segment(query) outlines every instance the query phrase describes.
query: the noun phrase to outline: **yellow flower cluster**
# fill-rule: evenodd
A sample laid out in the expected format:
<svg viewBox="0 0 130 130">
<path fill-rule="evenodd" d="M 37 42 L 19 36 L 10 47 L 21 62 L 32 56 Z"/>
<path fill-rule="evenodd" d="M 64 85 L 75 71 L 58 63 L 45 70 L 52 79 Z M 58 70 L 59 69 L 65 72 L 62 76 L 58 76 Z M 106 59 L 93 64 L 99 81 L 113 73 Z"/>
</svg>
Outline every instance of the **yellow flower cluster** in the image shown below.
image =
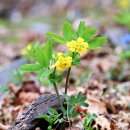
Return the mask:
<svg viewBox="0 0 130 130">
<path fill-rule="evenodd" d="M 129 7 L 129 0 L 119 0 L 118 4 L 121 8 L 125 8 Z"/>
<path fill-rule="evenodd" d="M 68 48 L 69 46 L 70 52 L 75 52 L 81 54 L 85 54 L 87 50 L 87 49 L 89 46 L 87 42 L 84 42 L 84 39 L 79 37 L 77 40 L 78 41 L 73 40 L 67 43 Z"/>
<path fill-rule="evenodd" d="M 60 71 L 64 71 L 71 67 L 72 63 L 72 57 L 68 56 L 67 57 L 59 56 L 57 61 L 54 65 L 50 67 L 51 69 L 56 67 L 56 69 Z"/>
<path fill-rule="evenodd" d="M 60 52 L 56 54 L 52 54 L 54 55 L 51 57 L 56 58 L 57 58 L 64 55 L 63 54 L 63 53 Z"/>
<path fill-rule="evenodd" d="M 24 55 L 28 54 L 28 50 L 29 52 L 32 48 L 32 45 L 30 44 L 28 44 L 25 48 L 21 50 L 21 54 Z"/>
</svg>

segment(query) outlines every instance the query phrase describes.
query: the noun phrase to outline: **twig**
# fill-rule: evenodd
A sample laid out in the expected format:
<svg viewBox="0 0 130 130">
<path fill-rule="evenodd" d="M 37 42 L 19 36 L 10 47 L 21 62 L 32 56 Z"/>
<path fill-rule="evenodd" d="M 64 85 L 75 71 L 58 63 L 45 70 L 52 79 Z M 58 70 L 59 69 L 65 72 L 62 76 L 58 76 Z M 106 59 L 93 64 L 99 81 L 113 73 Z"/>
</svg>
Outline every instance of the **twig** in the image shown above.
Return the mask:
<svg viewBox="0 0 130 130">
<path fill-rule="evenodd" d="M 62 113 L 64 109 L 63 106 L 60 96 L 57 86 L 55 82 L 52 82 L 54 86 L 58 100 L 62 111 Z M 56 68 L 55 67 L 54 72 L 53 79 L 55 76 Z"/>
</svg>

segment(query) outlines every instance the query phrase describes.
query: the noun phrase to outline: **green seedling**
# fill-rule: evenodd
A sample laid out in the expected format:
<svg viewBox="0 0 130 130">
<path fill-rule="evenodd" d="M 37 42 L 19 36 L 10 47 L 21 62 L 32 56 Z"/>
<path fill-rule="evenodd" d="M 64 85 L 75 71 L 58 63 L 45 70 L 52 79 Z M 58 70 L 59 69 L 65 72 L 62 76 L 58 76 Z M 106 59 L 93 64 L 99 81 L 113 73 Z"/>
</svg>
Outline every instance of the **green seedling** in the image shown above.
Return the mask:
<svg viewBox="0 0 130 130">
<path fill-rule="evenodd" d="M 58 112 L 54 109 L 50 108 L 48 111 L 48 116 L 47 114 L 41 115 L 37 118 L 44 119 L 49 123 L 48 129 L 46 130 L 52 130 L 53 125 L 57 123 L 58 123 L 59 119 L 59 118 L 61 115 L 62 114 L 58 114 Z"/>
<path fill-rule="evenodd" d="M 123 10 L 125 11 L 118 12 L 114 18 L 115 22 L 121 25 L 123 25 L 129 29 L 130 31 L 130 23 L 129 25 L 130 21 L 130 11 L 126 10 Z"/>
<path fill-rule="evenodd" d="M 87 114 L 85 118 L 84 125 L 84 130 L 93 130 L 92 125 L 93 122 L 96 117 L 97 119 L 97 115 L 95 114 Z"/>
<path fill-rule="evenodd" d="M 20 71 L 13 71 L 11 77 L 11 81 L 16 85 L 21 85 L 24 80 L 24 73 Z"/>
<path fill-rule="evenodd" d="M 0 95 L 1 95 L 8 91 L 8 87 L 6 85 L 2 85 L 0 88 Z"/>
</svg>

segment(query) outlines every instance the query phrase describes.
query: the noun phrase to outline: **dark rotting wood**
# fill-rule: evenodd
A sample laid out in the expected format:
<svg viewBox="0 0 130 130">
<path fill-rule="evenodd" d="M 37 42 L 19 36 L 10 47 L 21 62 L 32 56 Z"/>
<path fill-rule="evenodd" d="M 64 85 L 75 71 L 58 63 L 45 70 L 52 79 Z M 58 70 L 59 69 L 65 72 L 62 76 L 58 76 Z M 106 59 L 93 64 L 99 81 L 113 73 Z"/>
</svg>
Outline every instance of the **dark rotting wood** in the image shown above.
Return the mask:
<svg viewBox="0 0 130 130">
<path fill-rule="evenodd" d="M 41 119 L 38 119 L 39 116 L 43 114 L 47 114 L 49 108 L 53 108 L 57 110 L 58 112 L 60 109 L 60 108 L 58 100 L 56 95 L 54 94 L 44 94 L 42 95 L 31 104 L 19 115 L 18 116 L 15 120 L 12 125 L 8 130 L 35 130 L 36 127 L 40 127 L 42 130 L 46 130 L 48 125 L 48 124 L 45 120 Z M 62 100 L 63 102 L 63 99 Z"/>
</svg>

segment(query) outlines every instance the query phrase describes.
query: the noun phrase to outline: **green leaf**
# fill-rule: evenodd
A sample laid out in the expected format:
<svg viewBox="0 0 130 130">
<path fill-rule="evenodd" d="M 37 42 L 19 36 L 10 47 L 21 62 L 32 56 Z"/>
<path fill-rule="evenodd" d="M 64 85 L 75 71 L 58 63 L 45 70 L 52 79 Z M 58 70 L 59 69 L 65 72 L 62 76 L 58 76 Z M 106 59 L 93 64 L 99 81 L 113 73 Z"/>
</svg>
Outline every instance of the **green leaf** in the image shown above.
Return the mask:
<svg viewBox="0 0 130 130">
<path fill-rule="evenodd" d="M 54 33 L 52 33 L 48 32 L 47 35 L 48 38 L 52 38 L 55 42 L 62 43 L 60 44 L 66 43 L 65 39 L 62 37 Z"/>
<path fill-rule="evenodd" d="M 97 29 L 91 29 L 89 25 L 88 28 L 87 26 L 83 34 L 83 39 L 87 42 L 91 39 L 97 35 Z"/>
<path fill-rule="evenodd" d="M 22 66 L 20 66 L 20 70 L 26 72 L 38 72 L 42 70 L 43 68 L 43 66 L 39 64 L 26 64 Z"/>
<path fill-rule="evenodd" d="M 33 55 L 36 61 L 40 64 L 45 68 L 49 68 L 48 67 L 50 63 L 50 61 L 52 57 L 52 53 L 53 49 L 51 40 L 48 40 L 48 41 L 44 48 L 40 45 L 38 43 L 33 49 Z"/>
<path fill-rule="evenodd" d="M 76 118 L 80 115 L 78 113 L 74 112 L 71 114 L 71 118 Z"/>
<path fill-rule="evenodd" d="M 74 55 L 73 62 L 72 64 L 76 66 L 76 65 L 80 65 L 80 55 L 78 53 L 75 57 Z"/>
<path fill-rule="evenodd" d="M 48 113 L 51 115 L 58 115 L 58 113 L 55 109 L 51 108 L 48 110 Z"/>
<path fill-rule="evenodd" d="M 53 73 L 53 70 L 45 69 L 41 71 L 39 75 L 40 77 L 40 78 L 49 76 L 49 75 Z"/>
<path fill-rule="evenodd" d="M 80 65 L 80 59 L 73 59 L 73 65 L 75 66 Z"/>
<path fill-rule="evenodd" d="M 44 48 L 43 53 L 43 57 L 45 62 L 44 63 L 45 67 L 48 67 L 50 65 L 50 61 L 52 57 L 53 49 L 52 43 L 51 40 L 48 40 L 48 41 Z"/>
<path fill-rule="evenodd" d="M 94 50 L 99 48 L 104 44 L 107 42 L 107 37 L 98 37 L 90 41 L 89 42 L 89 50 Z"/>
<path fill-rule="evenodd" d="M 62 118 L 57 120 L 60 122 L 58 123 L 61 123 L 65 120 Z"/>
<path fill-rule="evenodd" d="M 73 106 L 69 106 L 68 109 L 68 113 L 71 114 L 72 114 L 72 113 L 74 110 L 74 104 Z"/>
<path fill-rule="evenodd" d="M 90 105 L 88 104 L 83 102 L 79 104 L 82 106 L 87 107 Z"/>
<path fill-rule="evenodd" d="M 72 26 L 69 22 L 64 22 L 63 29 L 62 30 L 63 36 L 66 41 L 70 41 L 75 39 L 75 41 L 78 37 L 77 34 Z"/>
<path fill-rule="evenodd" d="M 85 22 L 84 21 L 80 21 L 80 23 L 78 27 L 78 34 L 81 38 L 82 37 L 84 32 L 85 26 Z"/>
<path fill-rule="evenodd" d="M 97 118 L 97 116 L 94 112 L 91 117 L 93 119 Z"/>
<path fill-rule="evenodd" d="M 81 91 L 80 91 L 77 96 L 77 99 L 80 100 L 82 96 L 82 95 Z"/>
<path fill-rule="evenodd" d="M 33 50 L 33 55 L 35 60 L 38 62 L 40 62 L 38 63 L 44 66 L 46 65 L 44 57 L 45 57 L 43 51 L 43 47 L 41 45 L 37 44 L 33 49 L 32 52 Z"/>
<path fill-rule="evenodd" d="M 97 116 L 96 114 L 92 114 L 88 113 L 85 118 L 84 124 L 85 130 L 89 130 L 90 129 L 91 130 L 93 120 L 98 117 Z"/>
<path fill-rule="evenodd" d="M 8 88 L 6 85 L 2 85 L 0 88 L 0 94 L 2 94 L 10 90 Z"/>
<path fill-rule="evenodd" d="M 63 115 L 67 115 L 67 111 L 65 107 L 63 107 L 62 112 L 63 110 Z M 63 116 L 63 118 L 64 118 L 64 117 Z"/>
<path fill-rule="evenodd" d="M 130 59 L 130 50 L 125 51 L 127 50 L 124 51 L 119 54 L 119 56 L 121 59 L 122 60 L 126 59 Z"/>
<path fill-rule="evenodd" d="M 49 116 L 45 114 L 43 115 L 41 115 L 37 118 L 44 119 L 49 122 Z"/>
<path fill-rule="evenodd" d="M 52 130 L 52 126 L 48 126 L 47 130 Z"/>
<path fill-rule="evenodd" d="M 51 82 L 58 83 L 62 81 L 62 76 L 60 75 L 55 75 L 55 77 L 53 78 L 51 77 L 49 78 Z"/>
<path fill-rule="evenodd" d="M 69 103 L 72 107 L 75 103 L 77 103 L 75 96 L 71 96 Z"/>
<path fill-rule="evenodd" d="M 70 98 L 69 97 L 68 95 L 64 94 L 63 96 L 66 101 L 68 102 Z"/>
<path fill-rule="evenodd" d="M 71 96 L 70 101 L 69 99 L 69 104 L 71 107 L 75 105 L 76 104 L 78 104 L 85 107 L 89 107 L 88 106 L 87 102 L 86 104 L 85 101 L 87 98 L 88 97 L 84 96 L 80 91 L 77 96 Z"/>
<path fill-rule="evenodd" d="M 119 12 L 114 18 L 115 21 L 119 24 L 125 25 L 129 27 L 130 27 L 129 25 L 130 21 L 130 13 L 127 9 L 126 11 Z"/>
</svg>

